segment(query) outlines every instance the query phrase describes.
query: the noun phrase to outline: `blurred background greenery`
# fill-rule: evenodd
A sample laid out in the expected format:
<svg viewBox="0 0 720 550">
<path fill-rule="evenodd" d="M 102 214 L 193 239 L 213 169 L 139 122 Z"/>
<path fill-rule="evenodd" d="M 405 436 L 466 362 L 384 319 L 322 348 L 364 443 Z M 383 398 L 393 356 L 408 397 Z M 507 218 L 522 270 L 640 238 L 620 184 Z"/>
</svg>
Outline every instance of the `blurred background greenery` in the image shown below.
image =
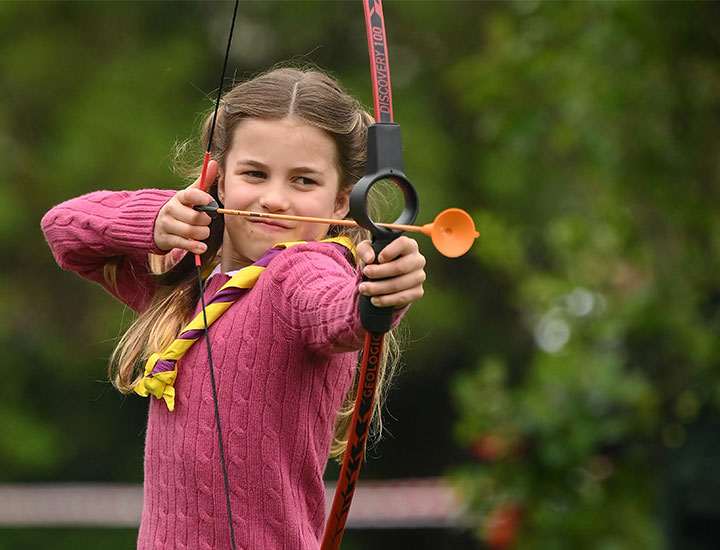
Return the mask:
<svg viewBox="0 0 720 550">
<path fill-rule="evenodd" d="M 440 257 L 425 240 L 420 246 L 428 258 L 427 296 L 411 310 L 407 368 L 391 400 L 390 436 L 371 454 L 361 477 L 370 479 L 445 475 L 460 489 L 479 520 L 463 532 L 348 532 L 347 547 L 373 548 L 690 549 L 716 548 L 720 530 L 720 220 L 715 216 L 720 198 L 720 4 L 713 2 L 385 2 L 396 119 L 403 127 L 406 171 L 419 190 L 423 223 L 445 207 L 462 206 L 472 212 L 481 236 L 468 256 L 452 261 Z M 198 114 L 212 106 L 232 4 L 227 2 L 7 2 L 0 2 L 0 150 L 4 151 L 0 209 L 0 360 L 4 379 L 0 411 L 0 482 L 77 481 L 140 482 L 146 402 L 119 396 L 106 382 L 105 362 L 130 316 L 107 293 L 56 267 L 38 226 L 41 216 L 56 203 L 92 190 L 184 186 L 171 169 L 173 143 L 197 134 Z M 360 2 L 242 2 L 228 71 L 237 81 L 284 60 L 310 61 L 334 73 L 349 90 L 371 106 L 368 62 Z M 135 531 L 0 529 L 0 549 L 73 547 L 101 543 L 104 548 L 132 548 Z"/>
</svg>

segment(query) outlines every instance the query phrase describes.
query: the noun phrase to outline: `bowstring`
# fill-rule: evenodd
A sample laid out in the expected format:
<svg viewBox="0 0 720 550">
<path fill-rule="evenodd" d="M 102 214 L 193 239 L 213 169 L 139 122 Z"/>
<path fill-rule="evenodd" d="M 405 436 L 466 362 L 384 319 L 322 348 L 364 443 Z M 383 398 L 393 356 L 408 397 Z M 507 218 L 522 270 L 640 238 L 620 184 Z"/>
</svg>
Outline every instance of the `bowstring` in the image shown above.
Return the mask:
<svg viewBox="0 0 720 550">
<path fill-rule="evenodd" d="M 231 505 L 229 481 L 227 471 L 223 441 L 216 383 L 206 310 L 200 256 L 195 255 L 204 325 L 204 330 L 207 349 L 215 415 L 224 484 L 232 547 L 236 550 L 236 545 Z M 204 186 L 205 179 L 210 158 L 212 143 L 222 95 L 222 91 L 227 67 L 239 4 L 239 0 L 235 0 L 234 9 L 229 32 L 215 106 L 201 177 L 201 190 Z"/>
</svg>

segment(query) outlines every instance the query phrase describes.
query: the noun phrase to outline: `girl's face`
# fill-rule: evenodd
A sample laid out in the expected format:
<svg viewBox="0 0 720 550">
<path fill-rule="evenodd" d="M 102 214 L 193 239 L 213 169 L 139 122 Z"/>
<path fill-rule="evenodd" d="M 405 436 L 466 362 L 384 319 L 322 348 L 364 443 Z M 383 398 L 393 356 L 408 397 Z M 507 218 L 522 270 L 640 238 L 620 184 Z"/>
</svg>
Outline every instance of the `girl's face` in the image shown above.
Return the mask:
<svg viewBox="0 0 720 550">
<path fill-rule="evenodd" d="M 343 219 L 349 211 L 349 190 L 340 191 L 340 175 L 335 165 L 336 147 L 331 137 L 322 130 L 291 117 L 280 119 L 260 119 L 252 118 L 242 121 L 235 130 L 218 185 L 219 198 L 226 208 L 270 213 Z M 222 248 L 222 272 L 238 269 L 254 263 L 270 248 L 279 243 L 298 240 L 313 241 L 325 238 L 329 225 L 243 217 L 227 215 Z"/>
</svg>

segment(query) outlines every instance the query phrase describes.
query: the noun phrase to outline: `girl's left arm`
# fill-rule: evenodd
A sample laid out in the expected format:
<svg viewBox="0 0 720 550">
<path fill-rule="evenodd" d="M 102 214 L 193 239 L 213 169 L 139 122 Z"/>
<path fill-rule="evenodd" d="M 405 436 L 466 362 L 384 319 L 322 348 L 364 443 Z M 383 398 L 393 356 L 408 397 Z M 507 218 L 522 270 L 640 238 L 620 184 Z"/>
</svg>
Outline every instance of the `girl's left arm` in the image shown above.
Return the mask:
<svg viewBox="0 0 720 550">
<path fill-rule="evenodd" d="M 379 306 L 394 308 L 393 328 L 398 323 L 410 304 L 422 296 L 422 282 L 426 279 L 423 269 L 425 262 L 414 241 L 401 237 L 396 245 L 380 255 L 380 265 L 364 266 L 364 272 L 373 277 L 386 277 L 383 281 L 361 282 L 362 270 L 353 268 L 337 248 L 326 243 L 311 243 L 291 247 L 279 255 L 268 267 L 269 306 L 273 309 L 276 317 L 285 323 L 286 337 L 301 339 L 309 349 L 319 353 L 336 353 L 354 351 L 362 347 L 365 333 L 359 319 L 358 304 L 360 292 L 372 296 Z M 368 242 L 357 247 L 360 258 L 372 258 L 373 254 Z"/>
</svg>

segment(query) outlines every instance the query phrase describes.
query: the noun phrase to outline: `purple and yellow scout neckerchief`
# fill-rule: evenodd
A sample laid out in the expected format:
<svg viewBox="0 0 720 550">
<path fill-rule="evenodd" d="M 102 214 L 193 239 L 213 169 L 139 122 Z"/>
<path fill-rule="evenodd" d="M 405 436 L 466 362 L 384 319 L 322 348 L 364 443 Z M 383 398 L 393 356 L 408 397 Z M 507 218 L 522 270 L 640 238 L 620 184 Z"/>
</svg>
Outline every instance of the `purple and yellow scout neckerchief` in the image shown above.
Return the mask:
<svg viewBox="0 0 720 550">
<path fill-rule="evenodd" d="M 204 335 L 205 328 L 202 310 L 181 332 L 179 336 L 162 353 L 152 353 L 145 366 L 145 375 L 134 388 L 135 393 L 147 398 L 150 393 L 159 399 L 163 398 L 169 410 L 174 411 L 175 390 L 173 385 L 177 375 L 177 363 L 197 340 Z M 281 243 L 270 249 L 256 262 L 242 269 L 224 285 L 220 289 L 206 305 L 206 310 L 208 327 L 215 321 L 238 299 L 253 287 L 267 265 L 284 249 L 297 244 L 304 244 L 305 241 Z M 355 256 L 354 246 L 348 237 L 338 237 L 326 239 L 319 242 L 330 242 L 345 247 Z"/>
</svg>

